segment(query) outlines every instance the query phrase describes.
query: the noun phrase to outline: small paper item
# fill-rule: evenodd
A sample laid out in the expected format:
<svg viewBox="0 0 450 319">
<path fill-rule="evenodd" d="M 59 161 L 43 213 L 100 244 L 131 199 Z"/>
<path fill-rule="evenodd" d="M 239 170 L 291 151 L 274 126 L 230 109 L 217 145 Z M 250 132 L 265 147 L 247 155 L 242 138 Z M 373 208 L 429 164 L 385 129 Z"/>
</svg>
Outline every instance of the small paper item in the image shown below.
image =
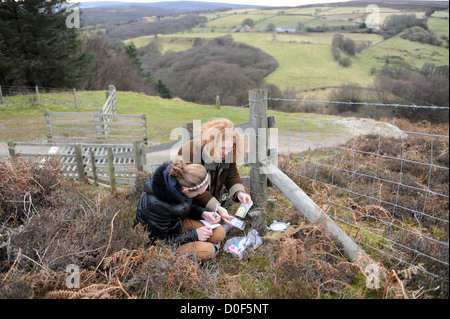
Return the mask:
<svg viewBox="0 0 450 319">
<path fill-rule="evenodd" d="M 236 227 L 240 229 L 240 230 L 244 230 L 245 226 L 245 222 L 236 218 L 232 219 L 231 220 L 231 224 Z"/>
<path fill-rule="evenodd" d="M 204 224 L 206 226 L 212 228 L 210 229 L 214 229 L 220 226 L 221 226 L 221 225 L 217 223 L 215 224 L 211 224 L 209 221 L 205 220 L 200 220 L 200 222 Z"/>
<path fill-rule="evenodd" d="M 231 252 L 237 255 L 241 255 L 244 250 L 243 248 L 240 248 L 234 245 L 232 245 L 227 249 Z"/>
<path fill-rule="evenodd" d="M 236 216 L 242 218 L 244 218 L 248 212 L 251 207 L 252 207 L 253 203 L 247 203 L 249 204 L 243 203 L 239 206 L 239 207 L 235 215 Z"/>
</svg>

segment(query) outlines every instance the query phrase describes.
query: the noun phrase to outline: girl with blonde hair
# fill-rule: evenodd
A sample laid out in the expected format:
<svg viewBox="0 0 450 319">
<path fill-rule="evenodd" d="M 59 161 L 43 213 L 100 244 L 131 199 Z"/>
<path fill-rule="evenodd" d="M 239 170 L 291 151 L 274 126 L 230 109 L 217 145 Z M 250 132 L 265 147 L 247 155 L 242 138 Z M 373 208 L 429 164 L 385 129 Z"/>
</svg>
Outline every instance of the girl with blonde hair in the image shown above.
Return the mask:
<svg viewBox="0 0 450 319">
<path fill-rule="evenodd" d="M 206 170 L 202 165 L 185 163 L 180 157 L 176 157 L 172 162 L 162 164 L 147 179 L 144 184 L 144 191 L 138 204 L 135 225 L 140 225 L 149 231 L 151 239 L 159 239 L 168 244 L 175 245 L 180 249 L 188 252 L 195 253 L 200 260 L 206 260 L 215 254 L 217 246 L 225 238 L 225 229 L 221 226 L 214 229 L 203 225 L 199 220 L 205 220 L 213 224 L 218 223 L 220 219 L 219 215 L 195 203 L 192 198 L 203 194 L 207 190 L 209 177 Z"/>
<path fill-rule="evenodd" d="M 209 210 L 213 210 L 218 205 L 218 213 L 225 224 L 231 226 L 231 221 L 234 217 L 230 215 L 225 207 L 221 205 L 222 196 L 227 192 L 232 200 L 244 203 L 252 203 L 251 197 L 247 194 L 240 178 L 236 164 L 244 161 L 245 148 L 244 139 L 242 135 L 231 121 L 222 118 L 210 121 L 201 126 L 201 138 L 194 139 L 184 144 L 180 149 L 178 154 L 182 156 L 184 161 L 203 165 L 209 176 L 206 191 L 195 197 L 195 202 L 201 206 Z"/>
</svg>

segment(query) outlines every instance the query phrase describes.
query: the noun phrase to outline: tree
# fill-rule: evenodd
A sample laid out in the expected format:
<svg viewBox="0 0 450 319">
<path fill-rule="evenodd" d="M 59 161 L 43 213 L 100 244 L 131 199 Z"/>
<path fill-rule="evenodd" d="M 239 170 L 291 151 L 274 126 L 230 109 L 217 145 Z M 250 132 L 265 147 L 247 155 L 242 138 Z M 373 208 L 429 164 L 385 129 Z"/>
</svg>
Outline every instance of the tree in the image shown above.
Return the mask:
<svg viewBox="0 0 450 319">
<path fill-rule="evenodd" d="M 32 86 L 36 85 L 52 87 L 77 87 L 83 83 L 88 74 L 87 70 L 92 63 L 92 56 L 82 53 L 82 43 L 76 28 L 70 28 L 66 26 L 66 20 L 70 19 L 71 12 L 65 8 L 67 4 L 65 0 L 23 0 L 19 2 L 8 0 L 0 4 L 0 84 L 13 85 L 25 85 Z"/>
<path fill-rule="evenodd" d="M 399 33 L 408 28 L 416 26 L 422 27 L 423 29 L 428 30 L 427 22 L 426 18 L 421 19 L 417 18 L 415 14 L 407 14 L 397 15 L 388 15 L 384 21 L 384 25 L 381 33 L 385 39 L 389 38 Z"/>
<path fill-rule="evenodd" d="M 136 47 L 133 42 L 129 43 L 131 44 L 125 45 L 125 52 L 134 62 L 138 68 L 138 69 L 141 73 L 142 69 L 142 65 L 141 62 L 138 57 L 138 51 Z"/>
<path fill-rule="evenodd" d="M 96 34 L 90 34 L 84 39 L 83 46 L 83 51 L 94 57 L 94 62 L 87 72 L 89 75 L 82 88 L 88 90 L 106 90 L 111 83 L 116 86 L 117 90 L 126 91 L 143 92 L 150 95 L 155 95 L 156 91 L 150 73 L 145 73 L 139 67 L 140 61 L 136 56 L 132 46 L 128 46 L 128 51 L 123 44 L 107 38 L 101 31 Z"/>
<path fill-rule="evenodd" d="M 272 32 L 276 31 L 276 27 L 275 24 L 271 23 L 267 25 L 266 29 L 268 32 Z"/>
<path fill-rule="evenodd" d="M 173 98 L 173 95 L 169 88 L 163 83 L 161 79 L 160 78 L 155 86 L 155 87 L 158 93 L 160 93 L 160 96 L 163 98 L 169 99 Z"/>
<path fill-rule="evenodd" d="M 345 38 L 344 42 L 342 46 L 342 50 L 348 54 L 352 56 L 354 56 L 356 52 L 356 46 L 355 42 L 351 39 L 349 38 Z"/>
<path fill-rule="evenodd" d="M 250 18 L 246 18 L 246 20 L 245 18 L 241 24 L 242 27 L 249 26 L 251 28 L 253 28 L 255 24 L 254 20 L 253 20 Z"/>
<path fill-rule="evenodd" d="M 385 102 L 407 104 L 449 106 L 449 80 L 447 76 L 435 72 L 437 68 L 433 65 L 429 64 L 423 67 L 420 71 L 415 69 L 411 66 L 408 68 L 403 65 L 397 66 L 391 62 L 383 67 L 379 72 L 374 82 L 374 84 L 377 90 L 384 93 L 390 93 L 390 98 L 397 97 L 392 101 L 382 101 Z M 441 110 L 414 108 L 396 108 L 393 112 L 394 116 L 408 118 L 414 121 L 426 120 L 438 123 L 448 121 L 448 110 Z"/>
<path fill-rule="evenodd" d="M 362 96 L 363 90 L 358 84 L 354 83 L 350 83 L 341 86 L 332 92 L 331 99 L 335 101 L 350 102 L 362 102 Z M 359 104 L 337 104 L 336 107 L 339 113 L 353 112 L 357 113 L 360 106 Z"/>
<path fill-rule="evenodd" d="M 271 56 L 259 49 L 243 43 L 236 42 L 230 37 L 220 37 L 211 40 L 201 46 L 195 46 L 185 51 L 167 53 L 158 57 L 147 58 L 142 60 L 143 69 L 151 72 L 155 82 L 159 79 L 169 88 L 173 95 L 187 101 L 210 105 L 215 103 L 215 96 L 220 95 L 222 105 L 242 105 L 248 103 L 248 90 L 260 87 L 264 82 L 264 78 L 278 67 L 278 62 Z"/>
<path fill-rule="evenodd" d="M 355 42 L 351 39 L 349 38 L 345 38 L 340 34 L 335 34 L 333 38 L 332 45 L 331 47 L 334 60 L 336 60 L 341 66 L 345 67 L 349 67 L 352 63 L 350 58 L 348 57 L 341 57 L 341 50 L 349 55 L 354 56 L 356 51 L 356 46 Z"/>
</svg>

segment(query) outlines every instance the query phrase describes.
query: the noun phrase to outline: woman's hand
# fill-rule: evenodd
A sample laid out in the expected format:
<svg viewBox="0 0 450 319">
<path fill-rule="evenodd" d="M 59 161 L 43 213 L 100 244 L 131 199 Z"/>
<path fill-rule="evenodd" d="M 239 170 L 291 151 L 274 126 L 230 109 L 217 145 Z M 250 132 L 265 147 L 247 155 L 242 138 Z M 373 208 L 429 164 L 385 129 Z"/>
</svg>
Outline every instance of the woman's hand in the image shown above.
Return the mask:
<svg viewBox="0 0 450 319">
<path fill-rule="evenodd" d="M 228 212 L 225 208 L 221 207 L 218 208 L 218 213 L 222 219 L 227 225 L 232 226 L 230 220 L 236 218 L 228 214 Z"/>
<path fill-rule="evenodd" d="M 210 212 L 206 211 L 202 213 L 202 217 L 203 219 L 208 221 L 213 224 L 214 224 L 218 223 L 221 219 L 220 215 L 217 213 L 215 214 L 215 218 L 214 216 L 214 212 Z"/>
<path fill-rule="evenodd" d="M 241 203 L 245 203 L 248 204 L 252 202 L 251 196 L 243 192 L 239 192 L 237 196 L 237 198 Z"/>
<path fill-rule="evenodd" d="M 205 241 L 210 238 L 212 234 L 212 229 L 211 231 L 210 227 L 204 226 L 202 227 L 196 229 L 196 230 L 199 242 L 200 241 Z"/>
</svg>

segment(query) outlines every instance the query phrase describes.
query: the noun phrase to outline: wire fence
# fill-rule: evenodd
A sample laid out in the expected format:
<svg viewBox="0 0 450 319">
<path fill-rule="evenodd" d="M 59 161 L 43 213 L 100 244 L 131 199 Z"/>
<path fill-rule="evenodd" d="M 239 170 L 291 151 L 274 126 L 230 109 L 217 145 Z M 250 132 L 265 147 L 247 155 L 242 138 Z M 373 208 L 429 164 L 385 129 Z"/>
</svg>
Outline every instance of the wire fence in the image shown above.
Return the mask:
<svg viewBox="0 0 450 319">
<path fill-rule="evenodd" d="M 1 86 L 2 90 L 2 96 L 5 97 L 10 97 L 20 95 L 25 95 L 36 94 L 36 89 L 37 87 L 39 93 L 62 93 L 73 92 L 73 89 L 59 88 L 40 87 L 38 86 L 33 87 L 31 86 Z"/>
<path fill-rule="evenodd" d="M 9 106 L 16 104 L 21 105 L 25 100 L 25 102 L 33 105 L 46 106 L 58 105 L 79 107 L 79 106 L 87 103 L 76 93 L 81 92 L 74 89 L 41 87 L 37 86 L 33 87 L 29 86 L 0 86 L 0 105 Z M 20 96 L 20 98 L 14 98 Z"/>
<path fill-rule="evenodd" d="M 392 268 L 408 268 L 412 271 L 422 271 L 448 287 L 449 230 L 449 139 L 448 132 L 434 134 L 401 130 L 395 126 L 366 119 L 338 119 L 322 120 L 276 115 L 278 130 L 278 167 L 294 181 L 351 237 L 367 251 Z M 367 106 L 399 107 L 421 109 L 448 110 L 448 107 L 358 103 Z M 278 207 L 283 210 L 285 218 L 295 219 L 298 214 L 292 214 L 293 206 L 279 201 Z M 327 103 L 345 103 L 336 101 L 325 101 Z M 305 102 L 305 100 L 290 100 L 292 102 Z M 322 101 L 312 101 L 308 103 L 325 103 Z M 275 197 L 281 196 L 275 192 Z"/>
</svg>

